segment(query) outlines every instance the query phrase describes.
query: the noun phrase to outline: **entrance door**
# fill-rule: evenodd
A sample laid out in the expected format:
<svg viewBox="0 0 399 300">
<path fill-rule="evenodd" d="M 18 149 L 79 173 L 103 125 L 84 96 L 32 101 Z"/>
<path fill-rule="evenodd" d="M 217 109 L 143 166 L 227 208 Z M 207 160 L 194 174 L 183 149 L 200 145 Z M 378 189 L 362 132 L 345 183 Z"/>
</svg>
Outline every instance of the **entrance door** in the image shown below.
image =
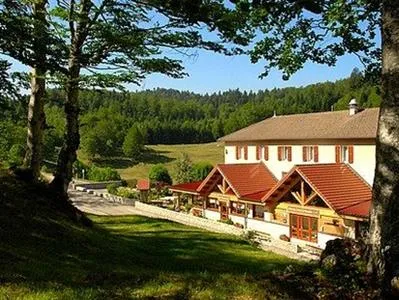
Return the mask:
<svg viewBox="0 0 399 300">
<path fill-rule="evenodd" d="M 227 220 L 229 217 L 228 207 L 226 202 L 220 202 L 220 208 L 221 220 Z"/>
<path fill-rule="evenodd" d="M 318 219 L 313 217 L 291 214 L 290 215 L 290 235 L 291 237 L 312 242 L 317 242 L 318 223 Z"/>
</svg>

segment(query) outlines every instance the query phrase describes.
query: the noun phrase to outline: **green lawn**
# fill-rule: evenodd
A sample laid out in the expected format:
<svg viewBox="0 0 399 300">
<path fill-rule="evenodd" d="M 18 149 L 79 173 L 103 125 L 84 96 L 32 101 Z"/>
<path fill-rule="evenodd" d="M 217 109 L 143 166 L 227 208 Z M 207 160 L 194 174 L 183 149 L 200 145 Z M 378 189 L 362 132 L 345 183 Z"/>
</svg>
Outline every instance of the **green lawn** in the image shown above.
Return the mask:
<svg viewBox="0 0 399 300">
<path fill-rule="evenodd" d="M 25 184 L 6 176 L 0 177 L 0 299 L 173 299 L 227 299 L 263 299 L 267 296 L 273 299 L 281 299 L 280 293 L 285 293 L 279 283 L 264 279 L 271 275 L 271 271 L 286 268 L 289 264 L 300 265 L 299 263 L 275 254 L 259 250 L 241 239 L 233 236 L 213 233 L 167 221 L 136 216 L 124 217 L 100 217 L 90 216 L 93 222 L 93 228 L 84 227 L 70 221 L 66 215 L 54 209 L 54 205 L 47 202 L 55 196 L 43 187 Z"/>
<path fill-rule="evenodd" d="M 139 159 L 139 162 L 133 162 L 129 159 L 121 158 L 106 159 L 102 161 L 98 160 L 94 163 L 99 166 L 108 166 L 117 169 L 123 179 L 128 181 L 135 179 L 148 178 L 149 171 L 152 166 L 158 163 L 164 164 L 168 169 L 173 178 L 174 176 L 176 159 L 181 156 L 183 152 L 187 153 L 193 162 L 207 161 L 214 165 L 218 163 L 223 163 L 224 159 L 224 146 L 220 143 L 209 143 L 205 144 L 169 145 L 155 145 L 147 146 L 148 151 Z M 80 155 L 80 159 L 87 162 L 87 159 L 82 152 Z"/>
<path fill-rule="evenodd" d="M 99 299 L 160 297 L 165 298 L 218 298 L 265 299 L 265 287 L 262 278 L 271 271 L 283 268 L 293 262 L 284 257 L 271 253 L 258 250 L 241 239 L 226 235 L 212 233 L 166 221 L 135 216 L 133 217 L 91 217 L 95 225 L 93 229 L 84 229 L 77 227 L 67 227 L 61 223 L 55 223 L 43 233 L 40 225 L 29 233 L 25 231 L 19 232 L 5 243 L 2 241 L 0 248 L 0 298 L 45 299 Z"/>
</svg>

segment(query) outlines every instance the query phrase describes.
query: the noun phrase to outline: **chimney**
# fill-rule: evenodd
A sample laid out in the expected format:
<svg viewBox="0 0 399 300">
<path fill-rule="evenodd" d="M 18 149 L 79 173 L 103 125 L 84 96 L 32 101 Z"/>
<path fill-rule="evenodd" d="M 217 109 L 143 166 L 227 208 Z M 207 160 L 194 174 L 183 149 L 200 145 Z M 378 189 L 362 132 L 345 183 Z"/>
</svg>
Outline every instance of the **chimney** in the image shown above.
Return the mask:
<svg viewBox="0 0 399 300">
<path fill-rule="evenodd" d="M 359 110 L 357 102 L 355 98 L 353 98 L 349 103 L 349 115 L 351 116 L 356 114 Z"/>
</svg>

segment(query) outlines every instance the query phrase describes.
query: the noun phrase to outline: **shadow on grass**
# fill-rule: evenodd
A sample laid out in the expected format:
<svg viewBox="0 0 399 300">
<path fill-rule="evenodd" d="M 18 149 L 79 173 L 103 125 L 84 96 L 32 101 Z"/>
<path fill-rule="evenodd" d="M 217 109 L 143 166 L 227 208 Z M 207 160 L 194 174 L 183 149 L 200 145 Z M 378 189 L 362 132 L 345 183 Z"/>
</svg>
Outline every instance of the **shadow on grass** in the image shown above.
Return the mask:
<svg viewBox="0 0 399 300">
<path fill-rule="evenodd" d="M 47 191 L 43 185 L 37 186 L 22 183 L 0 175 L 0 299 L 155 299 L 185 299 L 189 298 L 208 299 L 242 298 L 247 299 L 264 299 L 267 295 L 263 278 L 267 277 L 271 271 L 280 270 L 291 264 L 298 265 L 298 263 L 283 257 L 254 248 L 242 240 L 233 236 L 212 233 L 166 221 L 136 216 L 116 217 L 91 217 L 94 223 L 92 228 L 83 227 L 74 223 L 64 214 L 54 209 L 54 195 Z"/>
<path fill-rule="evenodd" d="M 93 229 L 72 228 L 41 218 L 35 219 L 36 226 L 30 226 L 23 231 L 15 230 L 13 234 L 2 234 L 2 242 L 0 246 L 0 282 L 7 283 L 17 289 L 21 287 L 45 293 L 53 292 L 54 286 L 66 293 L 67 290 L 78 291 L 89 289 L 98 297 L 114 297 L 118 292 L 145 298 L 160 295 L 186 298 L 202 292 L 215 296 L 241 293 L 249 295 L 263 293 L 262 281 L 258 280 L 274 270 L 280 270 L 295 262 L 283 257 L 257 250 L 242 240 L 231 236 L 207 232 L 166 221 L 134 216 L 136 217 L 94 217 L 95 225 Z"/>
<path fill-rule="evenodd" d="M 111 157 L 97 158 L 93 159 L 93 163 L 97 166 L 102 167 L 110 167 L 116 169 L 124 169 L 129 168 L 141 163 L 152 164 L 162 164 L 170 162 L 176 160 L 163 154 L 165 153 L 169 153 L 169 151 L 156 151 L 152 149 L 146 149 L 140 156 L 135 159 L 124 157 Z"/>
</svg>

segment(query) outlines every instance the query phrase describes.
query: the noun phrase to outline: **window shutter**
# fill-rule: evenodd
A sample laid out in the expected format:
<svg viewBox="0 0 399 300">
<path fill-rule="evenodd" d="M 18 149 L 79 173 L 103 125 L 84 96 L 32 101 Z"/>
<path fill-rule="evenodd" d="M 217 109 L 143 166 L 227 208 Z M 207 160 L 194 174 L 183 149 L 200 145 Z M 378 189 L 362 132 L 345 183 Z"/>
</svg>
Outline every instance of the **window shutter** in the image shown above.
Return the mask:
<svg viewBox="0 0 399 300">
<path fill-rule="evenodd" d="M 239 160 L 240 158 L 240 148 L 237 144 L 236 146 L 236 160 Z"/>
<path fill-rule="evenodd" d="M 307 146 L 303 146 L 302 148 L 303 154 L 303 162 L 306 162 L 307 160 L 307 149 L 308 147 Z"/>
<path fill-rule="evenodd" d="M 292 147 L 290 147 L 292 146 L 288 147 L 288 161 L 292 161 Z"/>
<path fill-rule="evenodd" d="M 336 163 L 340 163 L 341 161 L 341 147 L 338 145 L 336 145 L 335 148 L 335 159 Z"/>
<path fill-rule="evenodd" d="M 352 145 L 348 147 L 349 157 L 349 163 L 353 163 L 354 161 L 354 149 L 353 145 Z"/>
<path fill-rule="evenodd" d="M 268 145 L 266 145 L 262 148 L 264 148 L 264 158 L 267 162 L 269 158 L 269 150 Z"/>
<path fill-rule="evenodd" d="M 280 146 L 278 146 L 278 161 L 281 161 L 282 159 L 282 147 Z"/>
<path fill-rule="evenodd" d="M 248 145 L 245 145 L 244 148 L 244 159 L 247 160 L 248 160 Z"/>
<path fill-rule="evenodd" d="M 319 160 L 319 155 L 318 146 L 316 145 L 312 147 L 314 147 L 314 162 L 318 162 Z"/>
<path fill-rule="evenodd" d="M 258 145 L 256 147 L 256 160 L 260 160 L 261 158 L 261 147 L 262 146 Z"/>
</svg>

